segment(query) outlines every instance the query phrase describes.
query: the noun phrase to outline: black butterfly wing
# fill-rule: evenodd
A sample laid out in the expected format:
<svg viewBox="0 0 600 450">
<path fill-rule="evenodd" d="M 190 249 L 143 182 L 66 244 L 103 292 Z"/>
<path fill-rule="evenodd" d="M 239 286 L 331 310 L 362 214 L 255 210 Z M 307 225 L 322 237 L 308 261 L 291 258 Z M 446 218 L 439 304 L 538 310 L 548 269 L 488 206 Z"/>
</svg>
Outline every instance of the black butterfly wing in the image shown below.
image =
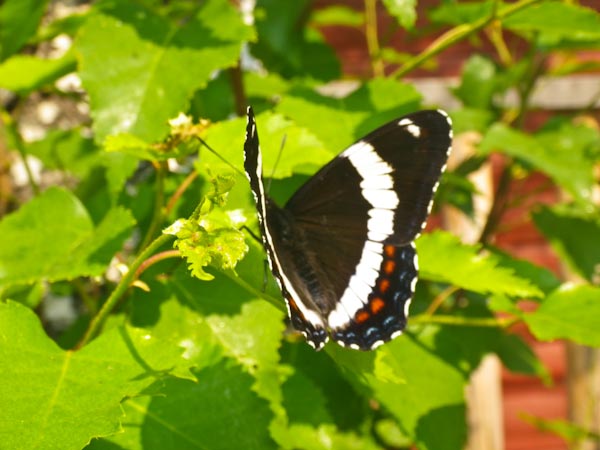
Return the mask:
<svg viewBox="0 0 600 450">
<path fill-rule="evenodd" d="M 395 120 L 377 129 L 347 149 L 323 168 L 293 195 L 285 207 L 292 215 L 305 237 L 306 252 L 318 254 L 318 269 L 322 274 L 323 282 L 336 293 L 319 305 L 334 339 L 343 345 L 361 349 L 370 349 L 391 339 L 405 328 L 410 300 L 414 292 L 417 273 L 417 262 L 413 241 L 424 226 L 440 176 L 444 169 L 451 146 L 451 125 L 447 115 L 439 111 L 421 111 Z"/>
<path fill-rule="evenodd" d="M 262 159 L 257 130 L 252 108 L 248 107 L 247 115 L 248 119 L 244 149 L 244 166 L 256 204 L 261 234 L 271 270 L 283 294 L 293 327 L 303 333 L 309 343 L 317 350 L 323 347 L 328 340 L 327 323 L 320 313 L 320 309 L 311 299 L 322 298 L 324 294 L 320 290 L 323 284 L 319 282 L 313 261 L 308 258 L 298 236 L 300 232 L 296 226 L 290 213 L 280 208 L 266 195 L 262 177 Z"/>
<path fill-rule="evenodd" d="M 440 175 L 445 166 L 451 142 L 450 120 L 440 111 L 421 111 L 393 121 L 374 131 L 347 149 L 323 168 L 293 195 L 283 210 L 278 208 L 265 196 L 260 175 L 260 154 L 254 119 L 250 110 L 245 150 L 246 168 L 257 203 L 263 236 L 273 271 L 286 298 L 293 325 L 305 334 L 312 345 L 319 348 L 326 342 L 328 328 L 334 339 L 343 345 L 364 350 L 371 349 L 392 338 L 405 327 L 408 307 L 416 281 L 416 257 L 413 241 L 424 225 Z"/>
</svg>

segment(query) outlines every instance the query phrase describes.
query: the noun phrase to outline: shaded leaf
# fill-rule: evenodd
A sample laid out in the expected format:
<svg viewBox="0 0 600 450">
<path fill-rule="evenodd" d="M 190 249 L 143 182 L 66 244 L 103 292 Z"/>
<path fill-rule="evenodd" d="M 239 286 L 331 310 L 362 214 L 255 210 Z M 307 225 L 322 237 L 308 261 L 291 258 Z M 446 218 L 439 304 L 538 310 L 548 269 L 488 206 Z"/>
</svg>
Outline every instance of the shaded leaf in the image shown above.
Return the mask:
<svg viewBox="0 0 600 450">
<path fill-rule="evenodd" d="M 77 129 L 62 130 L 56 129 L 50 130 L 44 138 L 27 144 L 26 149 L 27 154 L 35 156 L 41 160 L 46 168 L 51 169 L 56 169 L 68 172 L 76 176 L 81 179 L 85 179 L 94 168 L 102 164 L 102 156 L 91 138 L 86 137 L 83 130 L 76 128 Z"/>
<path fill-rule="evenodd" d="M 600 280 L 600 221 L 596 213 L 589 214 L 580 211 L 557 207 L 552 208 L 544 207 L 534 212 L 532 216 L 536 226 L 549 240 L 552 246 L 567 263 L 582 276 L 596 285 Z"/>
<path fill-rule="evenodd" d="M 46 9 L 48 0 L 5 0 L 0 6 L 0 62 L 16 52 L 33 36 Z"/>
<path fill-rule="evenodd" d="M 260 0 L 256 2 L 255 12 L 256 28 L 258 35 L 258 41 L 251 45 L 252 54 L 258 57 L 268 70 L 280 74 L 285 78 L 300 77 L 324 81 L 337 78 L 340 74 L 339 63 L 333 50 L 326 43 L 318 31 L 306 27 L 305 25 L 310 16 L 308 11 L 310 4 L 310 0 L 297 0 L 293 2 L 281 2 L 277 0 Z"/>
<path fill-rule="evenodd" d="M 160 389 L 161 395 L 152 397 L 147 396 L 128 399 L 124 404 L 124 432 L 90 445 L 88 450 L 115 449 L 114 445 L 131 450 L 160 450 L 168 448 L 186 450 L 227 450 L 235 448 L 254 449 L 260 450 L 277 448 L 268 433 L 268 425 L 272 414 L 268 408 L 268 404 L 251 391 L 252 378 L 229 360 L 224 360 L 213 366 L 204 368 L 196 372 L 197 381 L 170 378 L 162 382 L 153 389 Z"/>
</svg>

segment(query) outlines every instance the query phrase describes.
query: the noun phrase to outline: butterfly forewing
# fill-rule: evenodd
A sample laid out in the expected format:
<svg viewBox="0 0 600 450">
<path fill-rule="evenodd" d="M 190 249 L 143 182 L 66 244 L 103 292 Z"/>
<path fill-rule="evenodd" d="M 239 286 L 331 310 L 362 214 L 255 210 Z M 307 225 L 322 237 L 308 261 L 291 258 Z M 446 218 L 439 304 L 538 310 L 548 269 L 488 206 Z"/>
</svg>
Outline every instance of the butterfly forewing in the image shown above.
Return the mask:
<svg viewBox="0 0 600 450">
<path fill-rule="evenodd" d="M 314 347 L 319 348 L 327 341 L 327 330 L 339 344 L 362 350 L 369 350 L 391 339 L 405 328 L 409 302 L 414 292 L 417 273 L 416 255 L 413 241 L 424 225 L 439 178 L 445 166 L 451 143 L 450 121 L 445 113 L 438 111 L 421 111 L 395 120 L 379 128 L 352 145 L 320 170 L 293 195 L 284 208 L 277 207 L 265 194 L 262 182 L 260 155 L 254 118 L 249 108 L 247 136 L 245 147 L 245 166 L 256 201 L 265 245 L 272 269 L 281 286 L 294 327 L 303 333 Z"/>
</svg>

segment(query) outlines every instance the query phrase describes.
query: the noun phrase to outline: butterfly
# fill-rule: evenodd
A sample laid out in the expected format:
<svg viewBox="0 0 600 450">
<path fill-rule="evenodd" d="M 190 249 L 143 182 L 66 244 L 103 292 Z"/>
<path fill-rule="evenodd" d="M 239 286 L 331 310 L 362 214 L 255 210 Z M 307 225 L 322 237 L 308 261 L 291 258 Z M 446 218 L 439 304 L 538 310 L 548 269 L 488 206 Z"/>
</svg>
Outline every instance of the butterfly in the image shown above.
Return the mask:
<svg viewBox="0 0 600 450">
<path fill-rule="evenodd" d="M 293 194 L 283 207 L 278 206 L 268 195 L 263 184 L 261 151 L 254 113 L 249 106 L 244 150 L 244 167 L 255 199 L 261 234 L 271 270 L 285 300 L 292 326 L 303 334 L 310 345 L 317 350 L 322 349 L 330 337 L 340 345 L 359 350 L 372 350 L 402 333 L 406 326 L 409 306 L 416 287 L 418 266 L 414 242 L 424 227 L 431 209 L 434 195 L 451 149 L 452 132 L 450 116 L 440 110 L 424 110 L 398 118 L 376 129 L 350 146 L 323 167 Z"/>
</svg>

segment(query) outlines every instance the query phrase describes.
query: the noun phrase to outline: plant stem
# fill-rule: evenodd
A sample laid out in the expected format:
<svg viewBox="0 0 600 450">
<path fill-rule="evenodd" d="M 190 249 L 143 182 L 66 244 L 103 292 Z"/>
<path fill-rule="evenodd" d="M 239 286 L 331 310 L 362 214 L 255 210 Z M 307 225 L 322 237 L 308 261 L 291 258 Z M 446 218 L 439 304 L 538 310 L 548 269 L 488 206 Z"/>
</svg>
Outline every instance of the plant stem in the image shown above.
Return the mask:
<svg viewBox="0 0 600 450">
<path fill-rule="evenodd" d="M 409 319 L 410 324 L 438 324 L 460 326 L 487 327 L 495 327 L 506 328 L 521 320 L 520 318 L 475 318 L 456 316 L 436 315 L 420 314 Z"/>
<path fill-rule="evenodd" d="M 75 347 L 75 349 L 79 349 L 88 343 L 98 332 L 106 319 L 126 291 L 135 279 L 138 273 L 138 269 L 154 252 L 174 237 L 170 235 L 161 235 L 146 247 L 131 264 L 128 271 L 123 277 L 109 297 L 99 310 L 98 314 L 93 317 L 83 337 Z"/>
<path fill-rule="evenodd" d="M 10 114 L 3 110 L 0 110 L 0 138 L 3 138 L 8 144 L 9 140 L 8 135 L 12 136 L 13 143 L 21 158 L 28 180 L 30 186 L 33 192 L 36 197 L 40 192 L 39 187 L 35 180 L 31 169 L 28 162 L 23 139 L 14 121 Z"/>
<path fill-rule="evenodd" d="M 368 50 L 374 76 L 376 77 L 380 77 L 384 76 L 384 67 L 383 62 L 380 57 L 380 51 L 378 39 L 377 10 L 376 12 L 376 0 L 364 0 L 365 6 L 365 30 Z"/>
<path fill-rule="evenodd" d="M 176 203 L 183 194 L 191 184 L 198 176 L 198 172 L 194 169 L 184 180 L 178 187 L 174 194 L 170 198 L 165 208 L 164 215 L 167 216 L 171 211 L 174 207 Z"/>
<path fill-rule="evenodd" d="M 470 24 L 463 24 L 455 27 L 445 33 L 429 45 L 425 51 L 408 60 L 404 65 L 391 74 L 392 78 L 400 78 L 421 65 L 434 56 L 463 39 L 476 32 L 484 28 L 493 21 L 503 19 L 533 4 L 538 3 L 543 0 L 522 0 L 516 3 L 508 5 L 496 12 L 494 12 L 488 17 L 482 18 Z"/>
<path fill-rule="evenodd" d="M 236 114 L 239 116 L 244 116 L 246 113 L 247 101 L 244 88 L 242 71 L 238 60 L 238 64 L 234 68 L 229 69 L 229 73 L 233 90 L 235 105 Z"/>
<path fill-rule="evenodd" d="M 226 271 L 220 271 L 231 280 L 247 291 L 259 298 L 261 298 L 267 301 L 280 310 L 285 312 L 284 303 L 280 300 L 267 294 L 266 293 L 255 288 L 251 284 L 247 282 L 236 274 L 235 272 L 230 270 Z"/>
<path fill-rule="evenodd" d="M 166 169 L 166 162 L 155 163 L 156 171 L 156 183 L 155 200 L 152 219 L 142 243 L 139 248 L 144 249 L 154 237 L 162 222 L 164 216 L 163 212 L 164 194 L 164 181 Z"/>
<path fill-rule="evenodd" d="M 181 251 L 173 249 L 173 250 L 163 251 L 152 256 L 147 259 L 138 267 L 134 278 L 136 279 L 146 270 L 153 265 L 163 260 L 171 258 L 181 258 Z"/>
<path fill-rule="evenodd" d="M 427 315 L 433 315 L 445 300 L 459 289 L 458 287 L 454 286 L 450 286 L 436 296 L 432 302 L 428 307 L 425 313 Z"/>
</svg>

